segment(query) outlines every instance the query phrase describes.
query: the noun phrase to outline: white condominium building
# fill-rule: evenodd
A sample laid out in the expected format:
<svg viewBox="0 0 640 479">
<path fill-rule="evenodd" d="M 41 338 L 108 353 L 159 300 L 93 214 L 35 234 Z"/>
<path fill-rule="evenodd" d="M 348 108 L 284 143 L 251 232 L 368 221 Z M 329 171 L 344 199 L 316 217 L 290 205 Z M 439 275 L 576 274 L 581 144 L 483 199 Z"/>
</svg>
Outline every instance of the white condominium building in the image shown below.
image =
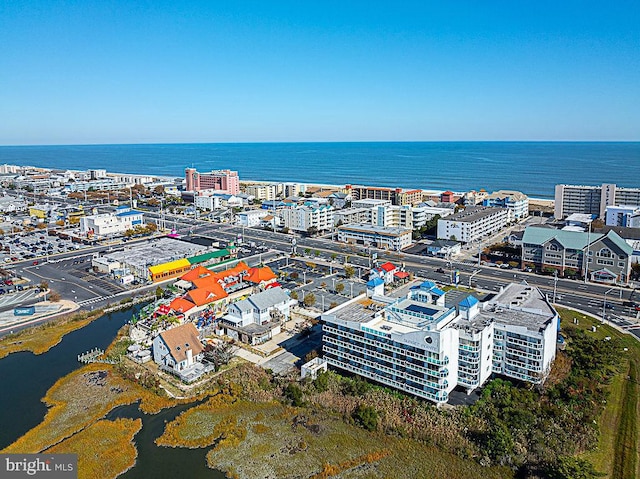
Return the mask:
<svg viewBox="0 0 640 479">
<path fill-rule="evenodd" d="M 580 213 L 593 214 L 599 217 L 605 217 L 606 206 L 636 205 L 640 205 L 640 188 L 629 188 L 619 187 L 614 184 L 604 184 L 600 186 L 568 185 L 556 185 L 555 190 L 555 198 L 554 215 L 556 219 L 562 219 L 573 213 Z"/>
<path fill-rule="evenodd" d="M 437 239 L 451 239 L 465 243 L 481 240 L 486 236 L 494 233 L 505 227 L 509 221 L 509 211 L 505 208 L 479 207 L 469 207 L 464 210 L 457 213 L 446 218 L 438 220 L 437 235 Z"/>
<path fill-rule="evenodd" d="M 294 231 L 307 232 L 310 228 L 315 227 L 319 232 L 332 230 L 333 224 L 333 218 L 334 208 L 328 205 L 324 205 L 315 207 L 305 205 L 290 208 L 286 208 L 278 211 L 279 215 L 283 221 L 284 226 Z"/>
<path fill-rule="evenodd" d="M 483 206 L 507 208 L 510 214 L 510 221 L 522 219 L 529 216 L 529 197 L 522 193 L 517 191 L 500 190 L 492 193 L 483 199 Z"/>
<path fill-rule="evenodd" d="M 445 293 L 431 281 L 412 286 L 405 297 L 393 298 L 375 295 L 370 298 L 357 298 L 328 314 L 322 316 L 324 357 L 330 366 L 350 372 L 439 404 L 446 403 L 452 390 L 459 385 L 469 392 L 485 383 L 493 373 L 533 383 L 540 383 L 546 379 L 556 352 L 558 314 L 539 291 L 525 283 L 509 285 L 492 300 L 482 305 L 474 296 L 467 296 L 457 303 L 449 303 L 445 298 Z"/>
<path fill-rule="evenodd" d="M 411 245 L 412 239 L 412 233 L 411 229 L 405 228 L 399 228 L 379 227 L 368 224 L 351 224 L 338 227 L 338 241 L 348 243 L 357 244 L 398 251 Z"/>
</svg>

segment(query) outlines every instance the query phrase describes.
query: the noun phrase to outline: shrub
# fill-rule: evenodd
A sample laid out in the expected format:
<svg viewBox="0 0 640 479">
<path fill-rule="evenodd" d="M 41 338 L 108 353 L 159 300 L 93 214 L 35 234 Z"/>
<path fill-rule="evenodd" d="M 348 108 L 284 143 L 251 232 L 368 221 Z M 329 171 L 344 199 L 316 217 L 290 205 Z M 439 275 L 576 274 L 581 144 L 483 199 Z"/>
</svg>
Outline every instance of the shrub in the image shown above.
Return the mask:
<svg viewBox="0 0 640 479">
<path fill-rule="evenodd" d="M 377 429 L 378 419 L 378 414 L 376 410 L 371 406 L 360 404 L 356 408 L 352 414 L 352 417 L 357 424 L 370 431 L 373 431 Z"/>
</svg>

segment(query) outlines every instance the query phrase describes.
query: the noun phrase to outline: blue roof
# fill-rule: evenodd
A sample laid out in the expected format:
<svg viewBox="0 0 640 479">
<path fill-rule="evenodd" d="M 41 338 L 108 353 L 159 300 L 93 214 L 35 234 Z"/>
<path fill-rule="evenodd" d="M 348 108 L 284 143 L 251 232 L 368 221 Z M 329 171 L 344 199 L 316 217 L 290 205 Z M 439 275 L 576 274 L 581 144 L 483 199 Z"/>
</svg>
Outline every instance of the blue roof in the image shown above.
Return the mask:
<svg viewBox="0 0 640 479">
<path fill-rule="evenodd" d="M 421 288 L 427 289 L 429 290 L 436 287 L 436 284 L 433 282 L 428 280 L 423 282 L 420 285 Z"/>
<path fill-rule="evenodd" d="M 433 288 L 432 288 L 430 292 L 435 295 L 441 296 L 445 294 L 445 292 L 439 288 L 435 287 Z"/>
<path fill-rule="evenodd" d="M 371 280 L 366 283 L 367 287 L 373 287 L 378 286 L 385 283 L 384 282 L 382 279 L 375 277 L 377 278 L 375 278 Z"/>
<path fill-rule="evenodd" d="M 479 303 L 478 299 L 471 295 L 469 295 L 459 303 L 459 306 L 469 308 Z"/>
<path fill-rule="evenodd" d="M 140 211 L 134 210 L 129 210 L 131 211 L 120 212 L 122 213 L 118 213 L 115 215 L 121 217 L 124 216 L 139 215 L 144 214 Z"/>
</svg>

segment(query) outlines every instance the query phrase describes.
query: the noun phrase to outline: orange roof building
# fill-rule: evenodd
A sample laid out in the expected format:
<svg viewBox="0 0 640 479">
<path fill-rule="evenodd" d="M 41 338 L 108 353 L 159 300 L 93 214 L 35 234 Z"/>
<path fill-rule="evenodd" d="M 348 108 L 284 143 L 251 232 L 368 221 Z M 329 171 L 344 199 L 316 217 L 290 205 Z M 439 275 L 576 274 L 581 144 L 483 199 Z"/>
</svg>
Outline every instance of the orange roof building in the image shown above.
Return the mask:
<svg viewBox="0 0 640 479">
<path fill-rule="evenodd" d="M 197 279 L 210 276 L 214 273 L 202 266 L 198 266 L 183 275 L 182 275 L 180 279 L 185 281 L 192 282 Z"/>
<path fill-rule="evenodd" d="M 270 282 L 276 279 L 276 276 L 273 272 L 269 267 L 263 267 L 261 268 L 251 268 L 247 277 L 246 280 L 255 284 L 261 284 Z"/>
<path fill-rule="evenodd" d="M 189 291 L 186 296 L 197 306 L 201 306 L 223 299 L 228 296 L 226 292 L 218 285 L 218 289 L 217 293 L 205 288 L 199 288 Z"/>
<path fill-rule="evenodd" d="M 175 299 L 170 303 L 169 307 L 174 311 L 180 313 L 186 313 L 192 309 L 196 307 L 196 305 L 190 301 L 181 297 Z"/>
</svg>

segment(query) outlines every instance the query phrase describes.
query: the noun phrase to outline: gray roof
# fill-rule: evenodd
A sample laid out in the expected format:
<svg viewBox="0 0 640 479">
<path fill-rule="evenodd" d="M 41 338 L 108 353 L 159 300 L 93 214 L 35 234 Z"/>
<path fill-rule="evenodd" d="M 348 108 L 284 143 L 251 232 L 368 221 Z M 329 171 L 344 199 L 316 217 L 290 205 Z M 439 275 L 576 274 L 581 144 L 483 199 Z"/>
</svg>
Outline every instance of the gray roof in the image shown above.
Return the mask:
<svg viewBox="0 0 640 479">
<path fill-rule="evenodd" d="M 609 231 L 606 235 L 606 239 L 610 240 L 612 243 L 627 255 L 629 256 L 633 254 L 633 247 L 630 245 L 623 239 L 614 231 Z"/>
<path fill-rule="evenodd" d="M 285 291 L 280 287 L 273 287 L 275 288 L 270 288 L 264 291 L 251 296 L 246 300 L 252 303 L 256 309 L 261 310 L 268 309 L 278 304 L 288 301 L 289 297 Z"/>
<path fill-rule="evenodd" d="M 640 240 L 640 228 L 635 228 L 616 226 L 604 226 L 603 231 L 606 235 L 609 231 L 615 231 L 622 239 Z"/>
<path fill-rule="evenodd" d="M 503 208 L 485 207 L 479 207 L 475 206 L 473 207 L 469 207 L 451 216 L 442 219 L 448 221 L 469 222 L 473 222 L 488 216 L 498 213 L 504 212 L 506 210 Z"/>
</svg>

